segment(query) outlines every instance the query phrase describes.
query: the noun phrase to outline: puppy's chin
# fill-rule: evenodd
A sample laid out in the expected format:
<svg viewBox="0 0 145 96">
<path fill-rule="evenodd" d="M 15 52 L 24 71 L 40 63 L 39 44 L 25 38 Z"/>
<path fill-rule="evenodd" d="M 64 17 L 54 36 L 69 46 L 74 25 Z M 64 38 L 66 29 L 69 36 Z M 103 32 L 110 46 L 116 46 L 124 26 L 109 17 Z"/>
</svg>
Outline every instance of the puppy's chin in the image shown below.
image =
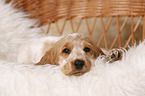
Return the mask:
<svg viewBox="0 0 145 96">
<path fill-rule="evenodd" d="M 84 74 L 86 72 L 82 73 L 84 72 L 77 72 L 71 75 L 77 76 L 80 76 Z"/>
<path fill-rule="evenodd" d="M 80 76 L 84 74 L 86 72 L 82 73 L 84 72 L 78 72 L 74 73 L 71 73 L 67 74 L 63 73 L 68 76 L 74 76 L 72 75 L 76 76 Z"/>
<path fill-rule="evenodd" d="M 82 71 L 76 71 L 78 70 L 74 71 L 70 70 L 72 71 L 66 70 L 68 71 L 64 70 L 63 69 L 62 67 L 62 71 L 65 75 L 70 76 L 80 76 L 89 71 L 84 71 L 86 72 Z"/>
</svg>

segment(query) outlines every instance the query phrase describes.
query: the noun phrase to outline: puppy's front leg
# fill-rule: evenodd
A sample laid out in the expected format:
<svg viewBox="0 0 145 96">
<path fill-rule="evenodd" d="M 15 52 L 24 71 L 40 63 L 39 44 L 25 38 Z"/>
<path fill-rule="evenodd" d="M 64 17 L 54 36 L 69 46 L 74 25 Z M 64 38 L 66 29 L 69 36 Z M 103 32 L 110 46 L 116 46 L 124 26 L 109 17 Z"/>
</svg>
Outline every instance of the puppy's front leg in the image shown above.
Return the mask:
<svg viewBox="0 0 145 96">
<path fill-rule="evenodd" d="M 124 52 L 125 52 L 125 49 L 119 49 L 115 48 L 113 49 L 112 49 L 106 54 L 105 61 L 111 63 L 118 60 L 121 60 Z"/>
</svg>

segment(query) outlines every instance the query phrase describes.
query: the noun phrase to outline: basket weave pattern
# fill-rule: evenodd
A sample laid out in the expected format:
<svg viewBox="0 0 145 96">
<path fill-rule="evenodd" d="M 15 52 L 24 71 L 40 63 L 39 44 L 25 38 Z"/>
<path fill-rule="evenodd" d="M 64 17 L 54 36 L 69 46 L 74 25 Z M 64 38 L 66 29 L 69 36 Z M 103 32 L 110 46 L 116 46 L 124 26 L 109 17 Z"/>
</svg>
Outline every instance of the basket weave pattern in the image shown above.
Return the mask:
<svg viewBox="0 0 145 96">
<path fill-rule="evenodd" d="M 39 23 L 41 26 L 46 25 L 48 25 L 48 29 L 46 33 L 48 33 L 51 27 L 51 23 L 55 23 L 59 34 L 62 35 L 65 26 L 67 21 L 69 20 L 71 26 L 72 32 L 78 32 L 80 26 L 82 22 L 82 20 L 85 20 L 86 25 L 88 33 L 90 38 L 92 38 L 92 33 L 97 20 L 98 17 L 100 19 L 103 33 L 102 34 L 97 44 L 99 47 L 102 40 L 104 40 L 104 44 L 106 49 L 110 49 L 113 48 L 115 43 L 118 42 L 118 47 L 125 47 L 125 49 L 130 42 L 131 42 L 133 46 L 135 40 L 134 35 L 137 29 L 141 23 L 141 21 L 143 26 L 142 37 L 142 41 L 145 37 L 145 1 L 143 0 L 12 0 L 16 8 L 19 8 L 30 14 L 30 18 L 39 19 Z M 116 18 L 117 34 L 112 43 L 111 46 L 108 46 L 107 41 L 106 33 L 112 21 L 112 18 Z M 123 45 L 122 46 L 121 39 L 121 33 L 125 26 L 128 20 L 130 20 L 131 30 L 129 38 L 127 39 L 125 44 Z M 75 17 L 76 18 L 80 20 L 78 23 L 76 30 L 73 25 L 72 21 Z M 58 27 L 57 21 L 61 19 L 64 19 L 64 22 L 62 28 Z M 90 27 L 88 22 L 88 18 L 95 18 L 91 27 Z M 110 17 L 109 18 L 108 22 L 104 22 L 102 18 L 108 17 Z M 121 17 L 125 17 L 122 24 L 119 23 Z M 135 24 L 134 20 L 135 16 L 139 18 Z M 7 0 L 7 2 L 10 2 L 11 0 Z"/>
</svg>

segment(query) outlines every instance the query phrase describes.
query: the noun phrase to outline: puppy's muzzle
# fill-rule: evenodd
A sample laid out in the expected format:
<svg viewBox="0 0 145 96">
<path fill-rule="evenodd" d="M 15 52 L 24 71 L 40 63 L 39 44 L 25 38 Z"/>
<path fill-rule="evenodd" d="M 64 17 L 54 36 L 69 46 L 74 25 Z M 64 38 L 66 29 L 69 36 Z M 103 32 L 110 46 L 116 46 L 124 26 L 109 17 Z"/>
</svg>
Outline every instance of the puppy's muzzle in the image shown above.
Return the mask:
<svg viewBox="0 0 145 96">
<path fill-rule="evenodd" d="M 74 63 L 73 63 L 76 70 L 82 70 L 84 65 L 85 65 L 85 62 L 81 60 L 75 60 Z"/>
</svg>

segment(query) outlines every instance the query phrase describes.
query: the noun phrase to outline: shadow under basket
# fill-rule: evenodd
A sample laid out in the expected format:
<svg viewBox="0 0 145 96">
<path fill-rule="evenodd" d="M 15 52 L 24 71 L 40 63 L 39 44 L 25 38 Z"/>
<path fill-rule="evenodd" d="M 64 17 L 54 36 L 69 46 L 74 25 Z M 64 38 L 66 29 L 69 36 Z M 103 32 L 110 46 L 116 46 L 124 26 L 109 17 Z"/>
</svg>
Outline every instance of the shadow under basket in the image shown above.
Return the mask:
<svg viewBox="0 0 145 96">
<path fill-rule="evenodd" d="M 86 34 L 91 39 L 100 47 L 106 48 L 107 49 L 111 49 L 115 47 L 119 48 L 122 47 L 127 48 L 128 45 L 134 45 L 135 41 L 138 45 L 139 41 L 143 41 L 145 37 L 145 1 L 143 0 L 6 0 L 7 3 L 12 2 L 15 6 L 15 8 L 19 8 L 20 9 L 28 14 L 29 14 L 29 18 L 38 19 L 38 23 L 43 29 L 44 33 L 51 35 L 55 35 L 60 36 L 65 34 L 74 33 Z"/>
</svg>

